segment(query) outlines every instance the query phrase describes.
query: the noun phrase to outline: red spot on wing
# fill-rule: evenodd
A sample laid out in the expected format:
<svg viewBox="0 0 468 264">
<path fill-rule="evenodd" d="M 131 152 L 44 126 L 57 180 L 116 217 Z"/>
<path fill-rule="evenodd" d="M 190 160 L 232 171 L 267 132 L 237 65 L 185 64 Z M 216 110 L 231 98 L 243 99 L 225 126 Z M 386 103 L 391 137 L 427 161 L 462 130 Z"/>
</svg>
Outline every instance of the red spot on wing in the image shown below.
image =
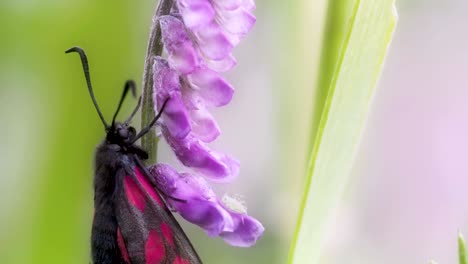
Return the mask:
<svg viewBox="0 0 468 264">
<path fill-rule="evenodd" d="M 176 257 L 173 262 L 172 264 L 189 264 L 191 263 L 187 260 L 182 258 L 183 257 L 177 256 Z"/>
<path fill-rule="evenodd" d="M 121 233 L 120 228 L 118 228 L 117 233 L 117 238 L 118 246 L 120 250 L 122 258 L 123 258 L 126 263 L 130 263 L 130 261 L 127 249 L 125 245 L 125 243 L 123 237 Z"/>
<path fill-rule="evenodd" d="M 147 241 L 145 245 L 145 254 L 146 264 L 158 264 L 163 263 L 163 262 L 165 258 L 165 247 L 162 239 L 158 232 L 152 229 L 149 233 Z"/>
<path fill-rule="evenodd" d="M 124 186 L 126 195 L 131 204 L 136 207 L 142 212 L 144 211 L 145 207 L 145 198 L 138 186 L 133 179 L 129 176 L 125 176 L 124 181 Z"/>
<path fill-rule="evenodd" d="M 167 223 L 163 222 L 162 222 L 160 226 L 160 229 L 164 238 L 169 244 L 170 246 L 174 247 L 174 241 L 172 231 L 170 227 Z"/>
<path fill-rule="evenodd" d="M 137 179 L 141 184 L 143 188 L 156 203 L 163 207 L 165 206 L 162 201 L 158 194 L 156 193 L 154 189 L 148 181 L 144 175 L 143 175 L 138 167 L 135 167 L 134 171 Z"/>
</svg>

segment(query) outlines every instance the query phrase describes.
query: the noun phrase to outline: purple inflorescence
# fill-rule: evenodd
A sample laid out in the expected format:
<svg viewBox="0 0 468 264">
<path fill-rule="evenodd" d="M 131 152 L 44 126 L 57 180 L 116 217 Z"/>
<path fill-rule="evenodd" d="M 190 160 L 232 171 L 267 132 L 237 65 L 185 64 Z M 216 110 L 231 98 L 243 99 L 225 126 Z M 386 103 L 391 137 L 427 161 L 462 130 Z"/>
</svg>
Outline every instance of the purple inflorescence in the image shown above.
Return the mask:
<svg viewBox="0 0 468 264">
<path fill-rule="evenodd" d="M 168 199 L 169 204 L 185 219 L 201 227 L 211 236 L 220 236 L 228 243 L 235 246 L 246 247 L 252 246 L 262 234 L 264 229 L 261 223 L 257 220 L 247 215 L 245 207 L 240 202 L 233 198 L 225 197 L 224 201 L 219 200 L 203 178 L 194 174 L 184 173 L 180 174 L 173 168 L 166 164 L 157 164 L 150 168 L 151 174 L 155 179 L 162 191 L 181 200 Z"/>
<path fill-rule="evenodd" d="M 167 58 L 155 57 L 153 67 L 155 113 L 159 111 L 164 101 L 169 98 L 161 119 L 162 134 L 182 164 L 192 169 L 193 173 L 179 173 L 166 164 L 158 164 L 151 168 L 152 174 L 164 192 L 187 202 L 167 199 L 171 206 L 187 220 L 202 227 L 210 236 L 220 236 L 228 243 L 235 246 L 252 246 L 265 230 L 260 222 L 247 215 L 244 206 L 232 206 L 236 200 L 227 198 L 225 203 L 221 202 L 200 175 L 216 182 L 229 182 L 239 174 L 239 162 L 229 155 L 210 149 L 206 144 L 215 140 L 220 134 L 220 129 L 208 109 L 227 105 L 233 97 L 234 88 L 220 75 L 236 65 L 236 61 L 232 55 L 232 50 L 250 30 L 256 21 L 252 13 L 255 8 L 253 0 L 175 0 L 170 14 L 158 18 L 161 29 L 162 41 Z"/>
</svg>

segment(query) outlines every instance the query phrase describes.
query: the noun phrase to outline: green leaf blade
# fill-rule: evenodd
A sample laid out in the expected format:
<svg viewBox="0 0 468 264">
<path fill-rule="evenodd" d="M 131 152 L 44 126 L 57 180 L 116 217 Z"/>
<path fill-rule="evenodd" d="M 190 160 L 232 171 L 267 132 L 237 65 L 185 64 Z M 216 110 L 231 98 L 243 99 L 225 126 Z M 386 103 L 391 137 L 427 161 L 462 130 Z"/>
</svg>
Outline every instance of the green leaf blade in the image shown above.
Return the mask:
<svg viewBox="0 0 468 264">
<path fill-rule="evenodd" d="M 458 246 L 459 260 L 459 264 L 468 264 L 468 262 L 466 258 L 466 247 L 464 239 L 461 233 L 459 233 L 458 236 Z"/>
<path fill-rule="evenodd" d="M 311 151 L 306 186 L 293 244 L 290 252 L 289 263 L 317 263 L 320 256 L 320 248 L 325 226 L 329 213 L 336 205 L 346 184 L 347 177 L 352 167 L 354 155 L 357 149 L 361 133 L 367 114 L 371 97 L 380 74 L 387 50 L 391 40 L 397 19 L 393 0 L 356 0 L 351 4 L 344 0 L 335 0 L 330 4 L 330 8 L 349 8 L 349 10 L 340 10 L 344 14 L 351 14 L 348 27 L 336 33 L 344 36 L 324 36 L 324 47 L 334 47 L 334 51 L 329 49 L 322 60 L 321 74 L 328 75 L 332 72 L 329 86 L 321 87 L 326 95 L 322 109 L 314 109 L 315 113 L 320 115 L 317 130 L 313 127 L 311 133 L 315 140 Z M 337 23 L 343 23 L 343 17 L 338 17 Z M 327 83 L 326 77 L 319 85 Z M 332 60 L 327 64 L 322 62 L 328 59 Z M 328 35 L 336 32 L 328 31 Z"/>
</svg>

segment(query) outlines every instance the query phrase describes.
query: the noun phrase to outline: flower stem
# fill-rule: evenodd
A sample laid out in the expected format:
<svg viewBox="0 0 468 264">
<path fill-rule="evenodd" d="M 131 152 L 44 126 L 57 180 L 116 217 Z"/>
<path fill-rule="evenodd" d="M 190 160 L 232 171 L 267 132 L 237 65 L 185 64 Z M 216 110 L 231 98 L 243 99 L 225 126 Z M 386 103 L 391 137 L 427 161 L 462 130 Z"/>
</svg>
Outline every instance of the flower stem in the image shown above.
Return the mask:
<svg viewBox="0 0 468 264">
<path fill-rule="evenodd" d="M 173 0 L 160 0 L 153 16 L 147 49 L 145 61 L 143 77 L 142 94 L 141 129 L 145 127 L 151 122 L 155 115 L 154 110 L 154 105 L 152 96 L 153 88 L 153 75 L 152 70 L 153 62 L 153 58 L 162 54 L 163 46 L 161 39 L 161 31 L 159 23 L 159 17 L 163 15 L 168 15 L 173 4 Z M 142 137 L 141 142 L 142 148 L 147 151 L 149 157 L 146 163 L 149 164 L 154 164 L 157 159 L 157 151 L 158 139 L 156 136 L 154 128 L 144 136 Z"/>
</svg>

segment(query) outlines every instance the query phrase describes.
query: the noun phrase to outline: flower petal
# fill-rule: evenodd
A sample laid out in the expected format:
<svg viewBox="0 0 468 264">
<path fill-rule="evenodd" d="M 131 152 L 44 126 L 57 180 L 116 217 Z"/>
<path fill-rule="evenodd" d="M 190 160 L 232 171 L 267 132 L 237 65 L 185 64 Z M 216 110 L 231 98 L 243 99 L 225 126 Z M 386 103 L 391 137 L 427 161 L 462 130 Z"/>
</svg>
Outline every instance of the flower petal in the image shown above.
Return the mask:
<svg viewBox="0 0 468 264">
<path fill-rule="evenodd" d="M 160 163 L 154 165 L 149 168 L 150 174 L 156 177 L 156 181 L 159 188 L 167 194 L 168 194 L 182 200 L 190 199 L 194 199 L 211 200 L 217 196 L 215 194 L 203 178 L 186 173 L 178 173 L 174 168 L 167 164 Z M 184 179 L 184 182 L 180 182 L 181 179 Z"/>
<path fill-rule="evenodd" d="M 183 22 L 174 16 L 170 15 L 164 15 L 159 18 L 161 28 L 163 44 L 169 49 L 172 50 L 176 46 L 181 43 L 185 42 L 190 41 L 190 39 L 187 33 Z"/>
<path fill-rule="evenodd" d="M 177 2 L 179 10 L 183 18 L 185 24 L 188 28 L 192 29 L 205 26 L 209 24 L 213 20 L 215 15 L 215 11 L 212 6 L 209 0 L 178 0 Z"/>
<path fill-rule="evenodd" d="M 200 68 L 187 76 L 187 78 L 190 84 L 190 87 L 183 87 L 184 91 L 184 96 L 191 97 L 185 99 L 191 100 L 193 104 L 198 108 L 209 107 L 219 107 L 228 104 L 231 100 L 234 92 L 234 88 L 218 74 L 218 73 L 207 68 Z"/>
<path fill-rule="evenodd" d="M 244 9 L 248 11 L 252 11 L 256 9 L 256 6 L 254 0 L 243 0 L 243 1 L 242 5 Z"/>
<path fill-rule="evenodd" d="M 198 64 L 199 59 L 196 51 L 182 21 L 173 16 L 168 15 L 160 17 L 160 22 L 162 35 L 162 39 L 165 48 L 169 55 L 168 60 L 171 68 L 175 69 L 182 74 L 186 74 L 192 72 Z"/>
<path fill-rule="evenodd" d="M 168 61 L 172 68 L 176 70 L 182 74 L 186 74 L 190 73 L 195 69 L 198 64 L 198 59 L 196 55 L 195 51 L 192 45 L 188 43 L 184 43 L 181 48 L 172 53 L 169 54 Z"/>
<path fill-rule="evenodd" d="M 176 138 L 185 138 L 190 132 L 192 128 L 188 117 L 187 110 L 180 95 L 178 94 L 172 94 L 164 110 L 163 116 L 164 124 L 169 130 L 171 134 Z"/>
<path fill-rule="evenodd" d="M 213 3 L 218 11 L 218 9 L 227 10 L 233 10 L 238 8 L 242 5 L 243 1 L 244 0 L 214 0 Z"/>
<path fill-rule="evenodd" d="M 210 69 L 217 72 L 224 72 L 228 71 L 234 67 L 237 63 L 236 59 L 230 53 L 230 55 L 221 60 L 212 60 L 206 59 L 205 62 L 206 66 Z"/>
<path fill-rule="evenodd" d="M 201 227 L 211 236 L 216 236 L 220 234 L 223 230 L 226 222 L 232 222 L 230 215 L 220 206 L 216 203 L 212 201 L 194 199 L 184 202 L 180 202 L 174 201 L 170 204 L 179 212 L 182 217 L 188 221 Z"/>
<path fill-rule="evenodd" d="M 220 130 L 215 120 L 208 110 L 204 109 L 197 110 L 193 110 L 189 112 L 191 120 L 192 130 L 193 135 L 202 141 L 208 143 L 214 141 L 220 134 Z"/>
<path fill-rule="evenodd" d="M 233 246 L 244 247 L 249 247 L 255 244 L 257 240 L 261 237 L 264 231 L 263 225 L 257 220 L 245 214 L 230 213 L 234 221 L 234 230 L 230 232 L 223 232 L 220 236 L 229 244 Z"/>
<path fill-rule="evenodd" d="M 188 113 L 183 101 L 180 86 L 179 76 L 174 70 L 170 69 L 167 61 L 159 57 L 156 57 L 153 67 L 154 81 L 154 88 L 153 99 L 157 104 L 157 108 L 155 105 L 155 112 L 159 112 L 162 105 L 167 98 L 170 98 L 163 113 L 162 118 L 165 125 L 173 137 L 178 139 L 186 137 L 191 132 L 191 126 Z"/>
<path fill-rule="evenodd" d="M 256 20 L 255 16 L 251 13 L 242 8 L 238 8 L 238 9 L 230 11 L 224 11 L 218 16 L 217 20 L 222 27 L 229 33 L 238 35 L 241 37 L 245 36 L 249 32 L 253 26 L 255 24 Z"/>
<path fill-rule="evenodd" d="M 217 23 L 213 21 L 209 24 L 201 28 L 194 30 L 194 33 L 197 39 L 198 47 L 203 54 L 205 56 L 209 59 L 216 60 L 221 60 L 230 55 L 233 48 L 234 47 L 224 33 L 222 29 Z"/>
<path fill-rule="evenodd" d="M 238 161 L 224 154 L 216 152 L 211 150 L 199 140 L 191 134 L 182 139 L 177 139 L 173 137 L 165 126 L 162 126 L 162 132 L 164 137 L 173 150 L 180 161 L 186 166 L 194 169 L 214 181 L 221 182 L 229 182 L 238 175 L 240 165 Z"/>
</svg>

